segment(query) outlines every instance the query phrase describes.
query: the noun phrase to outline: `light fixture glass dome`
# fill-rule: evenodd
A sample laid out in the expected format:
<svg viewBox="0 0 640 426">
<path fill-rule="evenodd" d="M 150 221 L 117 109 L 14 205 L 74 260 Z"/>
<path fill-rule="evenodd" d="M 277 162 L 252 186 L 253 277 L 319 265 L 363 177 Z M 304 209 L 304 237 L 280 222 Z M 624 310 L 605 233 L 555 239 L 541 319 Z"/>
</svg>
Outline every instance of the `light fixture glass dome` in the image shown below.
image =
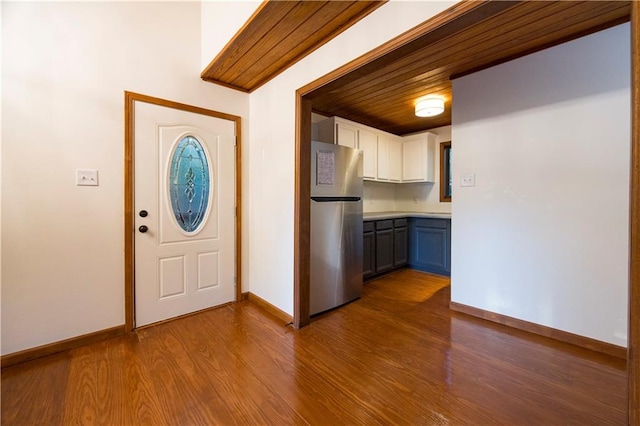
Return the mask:
<svg viewBox="0 0 640 426">
<path fill-rule="evenodd" d="M 415 108 L 415 115 L 419 117 L 431 117 L 440 114 L 444 111 L 444 99 L 437 97 L 427 97 L 417 102 Z"/>
</svg>

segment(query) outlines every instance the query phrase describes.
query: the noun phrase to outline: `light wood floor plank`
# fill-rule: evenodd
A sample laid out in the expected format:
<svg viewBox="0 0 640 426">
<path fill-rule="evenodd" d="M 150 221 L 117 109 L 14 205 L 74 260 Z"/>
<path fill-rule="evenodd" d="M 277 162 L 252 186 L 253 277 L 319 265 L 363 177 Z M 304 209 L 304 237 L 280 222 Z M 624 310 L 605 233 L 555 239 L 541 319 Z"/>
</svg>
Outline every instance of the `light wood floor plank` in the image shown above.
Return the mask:
<svg viewBox="0 0 640 426">
<path fill-rule="evenodd" d="M 313 318 L 309 326 L 297 331 L 246 301 L 143 329 L 131 334 L 2 370 L 2 425 L 102 424 L 107 425 L 331 425 L 354 424 L 381 425 L 395 424 L 504 425 L 617 425 L 626 422 L 626 374 L 623 360 L 451 311 L 448 306 L 450 292 L 448 278 L 403 269 L 366 284 L 362 299 Z"/>
</svg>

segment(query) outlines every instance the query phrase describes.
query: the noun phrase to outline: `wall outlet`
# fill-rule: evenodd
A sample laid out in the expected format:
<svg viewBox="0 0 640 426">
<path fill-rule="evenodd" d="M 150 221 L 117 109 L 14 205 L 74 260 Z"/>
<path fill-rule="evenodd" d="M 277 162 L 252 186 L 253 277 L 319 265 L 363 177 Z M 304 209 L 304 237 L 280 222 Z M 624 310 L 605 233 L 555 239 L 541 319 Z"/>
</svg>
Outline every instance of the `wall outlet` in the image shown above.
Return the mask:
<svg viewBox="0 0 640 426">
<path fill-rule="evenodd" d="M 98 186 L 98 170 L 80 169 L 76 169 L 76 186 Z"/>
<path fill-rule="evenodd" d="M 474 187 L 475 185 L 475 175 L 474 173 L 470 173 L 468 174 L 462 175 L 461 180 L 461 187 Z"/>
</svg>

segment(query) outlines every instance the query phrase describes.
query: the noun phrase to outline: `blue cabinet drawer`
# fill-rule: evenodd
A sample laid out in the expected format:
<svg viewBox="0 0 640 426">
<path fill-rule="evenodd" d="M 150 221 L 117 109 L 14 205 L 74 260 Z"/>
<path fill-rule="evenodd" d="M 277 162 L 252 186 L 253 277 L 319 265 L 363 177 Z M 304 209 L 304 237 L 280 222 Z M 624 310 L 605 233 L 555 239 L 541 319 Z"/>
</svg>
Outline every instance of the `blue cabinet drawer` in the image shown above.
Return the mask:
<svg viewBox="0 0 640 426">
<path fill-rule="evenodd" d="M 393 220 L 382 220 L 374 222 L 376 223 L 376 229 L 377 231 L 382 230 L 392 229 L 393 227 Z"/>
<path fill-rule="evenodd" d="M 407 220 L 406 218 L 403 218 L 399 219 L 395 219 L 394 222 L 394 227 L 396 228 L 407 227 Z"/>
<path fill-rule="evenodd" d="M 446 219 L 422 218 L 414 218 L 414 226 L 419 227 L 423 227 L 438 228 L 445 229 L 449 227 L 450 220 Z"/>
</svg>

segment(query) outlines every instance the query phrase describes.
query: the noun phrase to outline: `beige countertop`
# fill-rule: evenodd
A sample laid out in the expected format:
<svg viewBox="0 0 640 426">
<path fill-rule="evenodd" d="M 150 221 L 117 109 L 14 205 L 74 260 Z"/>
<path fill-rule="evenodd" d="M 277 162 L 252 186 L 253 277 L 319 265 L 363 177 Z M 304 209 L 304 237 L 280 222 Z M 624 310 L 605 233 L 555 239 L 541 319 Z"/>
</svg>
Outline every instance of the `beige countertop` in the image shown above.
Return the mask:
<svg viewBox="0 0 640 426">
<path fill-rule="evenodd" d="M 424 218 L 430 218 L 451 219 L 451 213 L 423 212 L 397 211 L 388 211 L 386 212 L 369 212 L 363 213 L 363 218 L 365 221 L 390 219 L 407 217 Z"/>
</svg>

